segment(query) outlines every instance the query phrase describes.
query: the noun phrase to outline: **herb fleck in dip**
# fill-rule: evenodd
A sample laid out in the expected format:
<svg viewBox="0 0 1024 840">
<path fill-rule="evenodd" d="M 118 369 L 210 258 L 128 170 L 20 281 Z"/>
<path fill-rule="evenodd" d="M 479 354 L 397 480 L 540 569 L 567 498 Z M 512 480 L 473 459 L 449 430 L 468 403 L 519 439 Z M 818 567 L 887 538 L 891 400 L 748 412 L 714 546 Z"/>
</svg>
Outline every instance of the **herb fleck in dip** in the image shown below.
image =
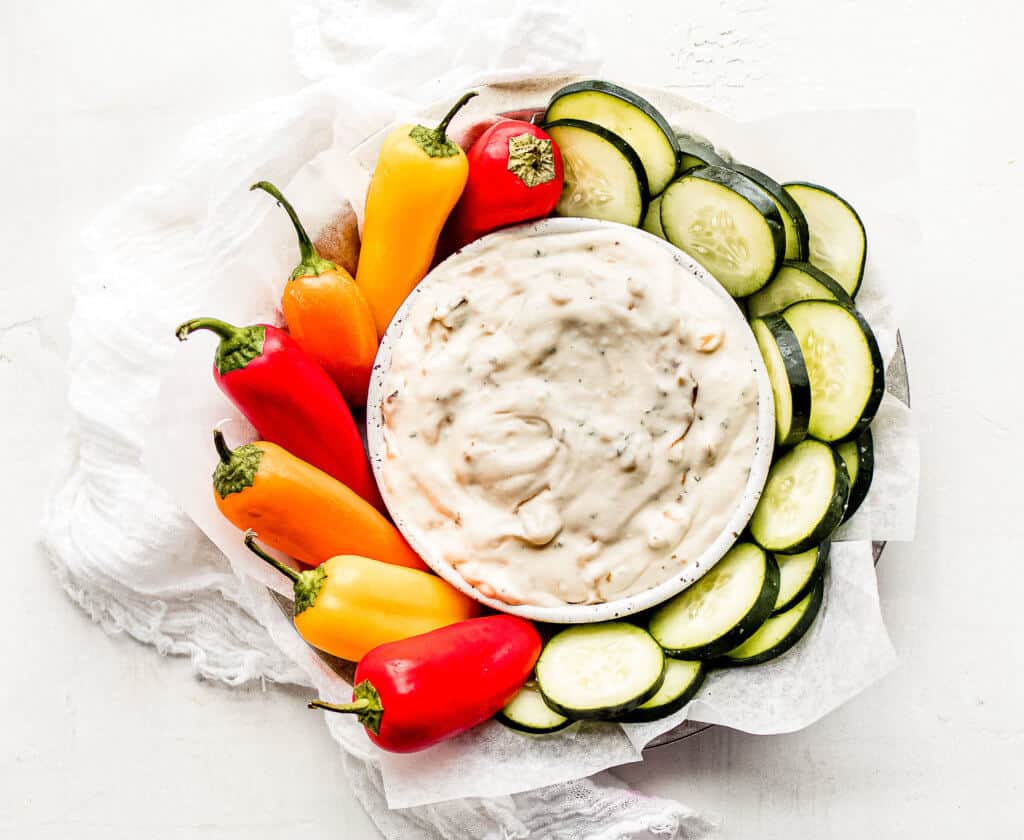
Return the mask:
<svg viewBox="0 0 1024 840">
<path fill-rule="evenodd" d="M 641 233 L 613 229 L 532 236 L 497 235 L 485 248 L 454 256 L 434 271 L 416 299 L 393 350 L 384 385 L 384 492 L 396 514 L 425 533 L 433 549 L 485 595 L 516 604 L 550 606 L 607 601 L 643 591 L 679 573 L 714 542 L 741 499 L 754 455 L 757 389 L 744 322 L 732 304 L 711 292 L 664 248 Z"/>
</svg>

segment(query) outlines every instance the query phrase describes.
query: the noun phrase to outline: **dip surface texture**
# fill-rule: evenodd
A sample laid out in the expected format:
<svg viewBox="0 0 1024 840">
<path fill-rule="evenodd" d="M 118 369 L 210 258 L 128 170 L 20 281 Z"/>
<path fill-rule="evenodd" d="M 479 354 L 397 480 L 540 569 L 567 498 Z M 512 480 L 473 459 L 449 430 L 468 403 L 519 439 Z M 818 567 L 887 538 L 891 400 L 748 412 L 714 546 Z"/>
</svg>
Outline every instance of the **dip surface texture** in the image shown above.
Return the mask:
<svg viewBox="0 0 1024 840">
<path fill-rule="evenodd" d="M 549 606 L 610 601 L 646 590 L 684 571 L 715 541 L 742 499 L 754 456 L 758 389 L 747 326 L 733 304 L 715 294 L 662 244 L 633 230 L 608 229 L 527 236 L 500 234 L 436 267 L 414 298 L 383 383 L 384 493 L 396 517 L 423 534 L 423 541 L 483 595 L 513 604 Z"/>
</svg>

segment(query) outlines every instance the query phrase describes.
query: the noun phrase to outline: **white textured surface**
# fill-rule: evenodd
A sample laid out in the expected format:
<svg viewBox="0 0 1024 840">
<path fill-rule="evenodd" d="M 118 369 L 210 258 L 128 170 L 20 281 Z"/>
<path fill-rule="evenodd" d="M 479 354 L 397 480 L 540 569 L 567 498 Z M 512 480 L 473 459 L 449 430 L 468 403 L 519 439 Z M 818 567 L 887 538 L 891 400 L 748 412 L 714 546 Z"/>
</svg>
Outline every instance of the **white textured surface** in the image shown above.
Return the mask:
<svg viewBox="0 0 1024 840">
<path fill-rule="evenodd" d="M 1024 824 L 1016 799 L 1024 758 L 1020 717 L 1024 683 L 1003 665 L 1006 636 L 1019 631 L 1020 539 L 1010 529 L 1021 503 L 1013 481 L 1024 465 L 1015 437 L 1024 407 L 1010 362 L 984 367 L 983 358 L 1014 359 L 1022 270 L 1010 257 L 1019 218 L 1022 81 L 1013 6 L 1000 4 L 842 2 L 832 4 L 739 2 L 688 5 L 646 16 L 627 4 L 597 3 L 589 23 L 609 51 L 609 74 L 653 82 L 677 81 L 693 96 L 744 115 L 797 108 L 917 104 L 926 192 L 920 204 L 929 261 L 905 284 L 903 304 L 916 412 L 921 419 L 924 481 L 917 544 L 891 549 L 880 568 L 883 609 L 904 664 L 897 673 L 822 723 L 796 735 L 759 738 L 719 730 L 660 751 L 620 774 L 633 784 L 724 815 L 723 837 L 987 836 L 1019 837 Z M 0 232 L 6 259 L 0 322 L 0 383 L 6 480 L 0 488 L 9 576 L 0 598 L 0 651 L 7 669 L 2 685 L 0 833 L 35 838 L 292 837 L 374 836 L 350 794 L 318 717 L 296 712 L 298 696 L 231 691 L 196 683 L 184 663 L 162 661 L 149 649 L 104 635 L 64 599 L 33 542 L 55 452 L 39 448 L 62 427 L 68 281 L 58 260 L 74 260 L 77 232 L 94 212 L 144 176 L 193 123 L 299 85 L 289 63 L 285 11 L 269 3 L 255 16 L 247 3 L 185 1 L 169 5 L 13 1 L 0 8 L 4 116 L 0 138 L 8 202 Z M 977 291 L 988 318 L 962 318 L 964 288 Z M 953 245 L 969 248 L 970 269 L 950 268 Z"/>
</svg>

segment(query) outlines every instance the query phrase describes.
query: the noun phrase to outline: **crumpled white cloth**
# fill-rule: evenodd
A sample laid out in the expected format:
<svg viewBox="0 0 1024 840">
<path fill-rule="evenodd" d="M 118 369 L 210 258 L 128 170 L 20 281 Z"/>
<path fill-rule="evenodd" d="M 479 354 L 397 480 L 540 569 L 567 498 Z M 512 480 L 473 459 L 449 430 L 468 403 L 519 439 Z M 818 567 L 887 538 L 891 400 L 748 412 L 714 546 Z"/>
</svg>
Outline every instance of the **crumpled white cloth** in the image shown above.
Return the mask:
<svg viewBox="0 0 1024 840">
<path fill-rule="evenodd" d="M 224 557 L 144 471 L 139 460 L 163 368 L 174 344 L 153 339 L 165 331 L 169 313 L 187 313 L 215 266 L 199 232 L 210 215 L 224 220 L 214 255 L 244 266 L 246 257 L 231 249 L 231 219 L 246 223 L 265 209 L 257 202 L 235 202 L 258 162 L 260 137 L 290 131 L 297 137 L 293 161 L 277 160 L 279 173 L 297 168 L 307 147 L 300 138 L 346 129 L 357 143 L 361 125 L 311 125 L 317 97 L 337 94 L 342 83 L 366 113 L 428 101 L 471 74 L 479 80 L 592 67 L 591 54 L 570 2 L 555 10 L 532 0 L 511 5 L 474 36 L 452 45 L 447 33 L 463 30 L 464 4 L 391 0 L 386 4 L 313 0 L 298 5 L 293 19 L 296 61 L 307 77 L 327 80 L 295 95 L 285 108 L 279 101 L 195 129 L 169 168 L 177 177 L 159 185 L 138 188 L 99 217 L 84 235 L 93 264 L 81 267 L 74 278 L 69 363 L 72 422 L 66 443 L 72 454 L 68 473 L 60 478 L 44 523 L 44 536 L 56 573 L 71 597 L 109 632 L 125 632 L 167 654 L 189 656 L 197 675 L 236 686 L 253 680 L 310 685 L 310 679 L 260 621 L 250 582 L 238 578 Z M 491 800 L 460 800 L 395 811 L 387 810 L 378 768 L 342 747 L 340 754 L 356 794 L 386 837 L 407 840 L 544 837 L 560 840 L 617 840 L 621 838 L 696 838 L 708 835 L 714 824 L 682 804 L 623 789 L 610 774 Z M 175 254 L 174 283 L 155 267 L 170 251 Z M 184 186 L 200 174 L 210 186 L 201 195 Z M 222 166 L 210 167 L 211 157 L 227 147 L 234 151 Z"/>
</svg>

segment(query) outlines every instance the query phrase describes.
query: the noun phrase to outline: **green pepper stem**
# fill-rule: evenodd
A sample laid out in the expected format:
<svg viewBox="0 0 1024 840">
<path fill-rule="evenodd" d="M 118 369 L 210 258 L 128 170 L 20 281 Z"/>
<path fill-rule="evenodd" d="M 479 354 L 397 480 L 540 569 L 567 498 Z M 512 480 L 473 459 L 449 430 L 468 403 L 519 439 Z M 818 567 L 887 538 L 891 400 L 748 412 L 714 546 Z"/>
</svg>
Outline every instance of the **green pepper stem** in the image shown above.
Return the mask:
<svg viewBox="0 0 1024 840">
<path fill-rule="evenodd" d="M 446 139 L 445 134 L 450 122 L 456 114 L 469 100 L 478 95 L 477 91 L 470 91 L 465 94 L 457 101 L 443 118 L 437 127 L 436 131 L 442 141 Z"/>
<path fill-rule="evenodd" d="M 333 712 L 356 714 L 360 723 L 372 734 L 379 736 L 384 710 L 379 693 L 369 680 L 364 679 L 353 686 L 353 701 L 346 704 L 337 704 L 327 703 L 318 699 L 312 701 L 307 705 L 312 709 L 320 709 Z"/>
<path fill-rule="evenodd" d="M 325 710 L 340 713 L 359 713 L 368 709 L 371 705 L 371 701 L 365 698 L 361 698 L 347 704 L 334 704 L 319 700 L 313 700 L 308 703 L 308 708 Z"/>
<path fill-rule="evenodd" d="M 226 465 L 230 465 L 233 452 L 228 445 L 223 434 L 219 428 L 213 430 L 215 448 L 222 463 Z"/>
<path fill-rule="evenodd" d="M 279 204 L 283 207 L 291 220 L 296 231 L 300 250 L 301 262 L 304 263 L 314 261 L 319 255 L 291 204 L 271 182 L 261 181 L 250 186 L 250 191 L 260 189 L 266 192 L 276 199 Z"/>
<path fill-rule="evenodd" d="M 226 341 L 236 337 L 239 332 L 239 328 L 224 321 L 214 318 L 202 317 L 187 321 L 177 327 L 174 333 L 179 341 L 185 341 L 190 334 L 197 330 L 210 330 Z"/>
<path fill-rule="evenodd" d="M 255 531 L 248 529 L 244 535 L 244 543 L 248 549 L 296 583 L 300 581 L 300 573 L 273 557 L 264 550 L 256 543 L 257 535 Z"/>
</svg>

